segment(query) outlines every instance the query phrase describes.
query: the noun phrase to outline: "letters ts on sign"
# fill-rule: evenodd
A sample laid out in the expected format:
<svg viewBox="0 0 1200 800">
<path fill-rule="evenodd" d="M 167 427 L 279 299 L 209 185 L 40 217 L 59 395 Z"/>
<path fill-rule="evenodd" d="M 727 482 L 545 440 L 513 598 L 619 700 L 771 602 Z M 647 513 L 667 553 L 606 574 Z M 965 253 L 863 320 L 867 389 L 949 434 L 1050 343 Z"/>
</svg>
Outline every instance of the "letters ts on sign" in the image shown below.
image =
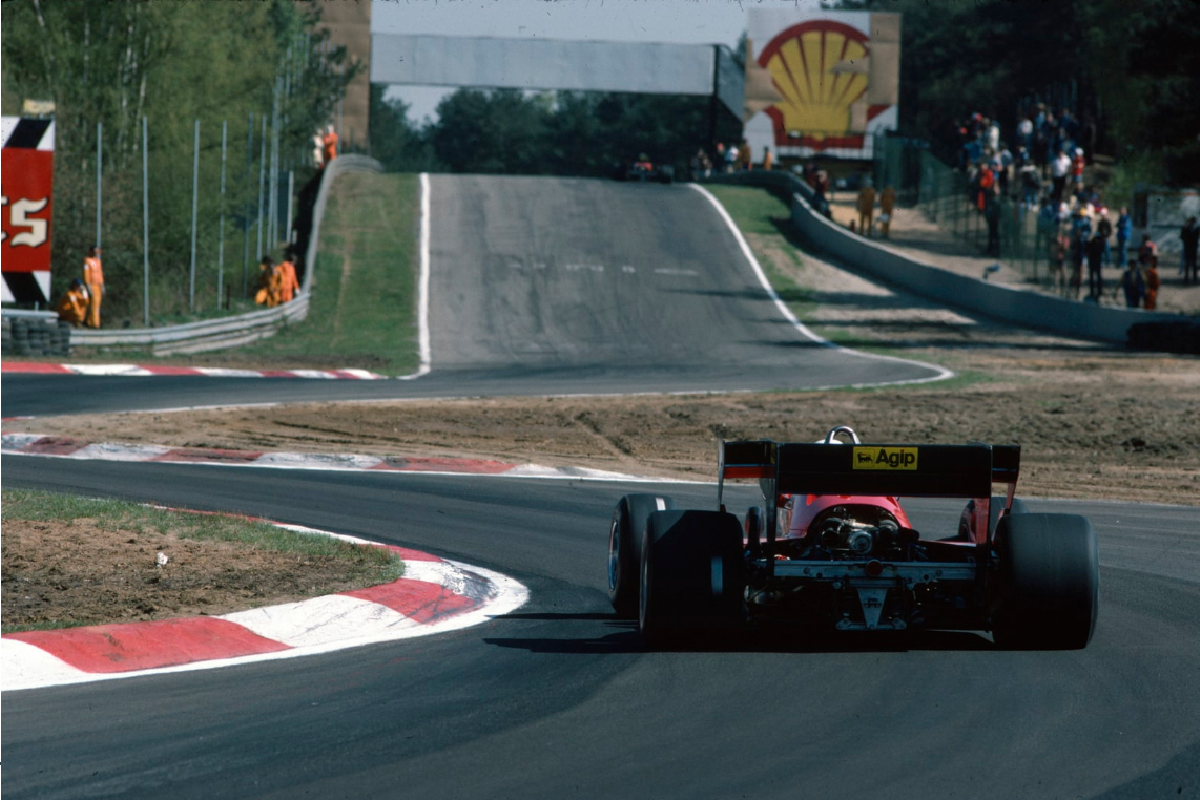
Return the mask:
<svg viewBox="0 0 1200 800">
<path fill-rule="evenodd" d="M 38 120 L 4 117 L 2 121 L 3 144 L 0 201 L 0 261 L 4 275 L 3 300 L 8 301 L 49 303 L 50 247 L 54 145 L 54 120 Z"/>
</svg>

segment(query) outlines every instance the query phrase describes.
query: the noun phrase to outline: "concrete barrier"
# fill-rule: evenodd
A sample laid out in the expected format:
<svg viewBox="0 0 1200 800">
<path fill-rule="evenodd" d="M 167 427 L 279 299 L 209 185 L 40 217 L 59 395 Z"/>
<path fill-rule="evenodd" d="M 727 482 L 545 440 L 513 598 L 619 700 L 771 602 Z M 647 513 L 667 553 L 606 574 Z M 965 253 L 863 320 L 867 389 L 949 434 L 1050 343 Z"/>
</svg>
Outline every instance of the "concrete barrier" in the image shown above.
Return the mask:
<svg viewBox="0 0 1200 800">
<path fill-rule="evenodd" d="M 324 171 L 312 212 L 312 225 L 305 253 L 304 280 L 300 290 L 291 302 L 277 307 L 223 318 L 149 329 L 101 330 L 75 329 L 70 331 L 70 345 L 112 350 L 148 350 L 155 355 L 203 352 L 240 346 L 273 335 L 286 326 L 304 320 L 308 313 L 319 244 L 320 230 L 330 188 L 339 175 L 349 172 L 383 172 L 382 166 L 376 160 L 360 155 L 343 155 L 334 160 Z"/>
<path fill-rule="evenodd" d="M 749 170 L 743 172 L 713 176 L 708 182 L 757 186 L 786 194 L 790 201 L 792 227 L 800 237 L 820 251 L 833 255 L 863 274 L 885 283 L 964 311 L 1009 322 L 1020 326 L 1072 337 L 1123 345 L 1129 343 L 1144 347 L 1146 342 L 1158 340 L 1132 334 L 1133 325 L 1169 325 L 1175 331 L 1181 324 L 1198 326 L 1197 318 L 1184 315 L 1100 306 L 1093 303 L 1073 301 L 1046 294 L 995 284 L 944 270 L 922 262 L 885 245 L 854 234 L 814 210 L 815 195 L 811 188 L 795 175 L 780 171 Z"/>
</svg>

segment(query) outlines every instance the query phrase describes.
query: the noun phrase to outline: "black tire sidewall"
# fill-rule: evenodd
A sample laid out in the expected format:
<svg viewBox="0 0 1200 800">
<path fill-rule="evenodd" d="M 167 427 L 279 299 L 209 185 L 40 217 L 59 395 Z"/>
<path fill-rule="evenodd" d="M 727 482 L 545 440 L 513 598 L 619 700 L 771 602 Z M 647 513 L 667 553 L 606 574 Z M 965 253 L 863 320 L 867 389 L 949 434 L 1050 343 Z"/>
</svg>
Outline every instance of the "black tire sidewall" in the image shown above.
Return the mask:
<svg viewBox="0 0 1200 800">
<path fill-rule="evenodd" d="M 998 645 L 1015 649 L 1082 649 L 1091 641 L 1098 615 L 1099 577 L 1097 538 L 1090 521 L 1080 515 L 1028 513 L 1003 517 L 996 533 L 996 546 L 1001 576 L 997 609 L 993 616 L 993 635 Z"/>
<path fill-rule="evenodd" d="M 654 647 L 698 642 L 709 636 L 725 634 L 742 621 L 744 574 L 742 530 L 735 515 L 722 512 L 670 510 L 652 513 L 647 523 L 643 543 L 639 627 L 648 646 Z"/>
<path fill-rule="evenodd" d="M 650 514 L 658 510 L 660 501 L 664 509 L 673 509 L 677 507 L 674 499 L 661 495 L 641 493 L 623 495 L 615 508 L 609 536 L 609 560 L 608 591 L 611 604 L 619 615 L 628 618 L 638 617 L 639 609 L 641 549 L 646 522 Z M 617 553 L 614 575 L 613 553 L 614 545 Z"/>
</svg>

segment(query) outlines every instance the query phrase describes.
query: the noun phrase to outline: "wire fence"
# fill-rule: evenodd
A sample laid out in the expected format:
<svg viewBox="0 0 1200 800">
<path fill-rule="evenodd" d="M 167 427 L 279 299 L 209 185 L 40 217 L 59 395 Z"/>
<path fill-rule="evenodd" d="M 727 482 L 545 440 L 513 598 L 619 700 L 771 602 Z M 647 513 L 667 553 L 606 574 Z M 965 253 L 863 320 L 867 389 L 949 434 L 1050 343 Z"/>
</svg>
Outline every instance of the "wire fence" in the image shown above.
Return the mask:
<svg viewBox="0 0 1200 800">
<path fill-rule="evenodd" d="M 875 186 L 894 186 L 899 204 L 918 208 L 934 223 L 981 254 L 991 252 L 998 263 L 1023 275 L 1030 282 L 1050 288 L 1053 280 L 1050 264 L 1051 244 L 1057 233 L 1056 225 L 1039 225 L 1037 200 L 1041 190 L 1035 190 L 1028 196 L 1018 184 L 1019 174 L 1009 175 L 992 201 L 996 204 L 996 241 L 992 242 L 987 215 L 979 206 L 970 175 L 952 168 L 935 157 L 926 142 L 885 135 L 876 136 L 872 169 Z"/>
</svg>

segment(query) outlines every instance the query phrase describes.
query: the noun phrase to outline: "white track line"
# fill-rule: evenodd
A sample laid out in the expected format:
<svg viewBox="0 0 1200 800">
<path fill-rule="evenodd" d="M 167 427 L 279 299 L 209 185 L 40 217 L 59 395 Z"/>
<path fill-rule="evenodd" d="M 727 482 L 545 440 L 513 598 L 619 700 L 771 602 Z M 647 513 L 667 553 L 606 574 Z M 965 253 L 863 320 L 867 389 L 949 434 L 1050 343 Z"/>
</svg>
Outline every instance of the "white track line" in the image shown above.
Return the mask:
<svg viewBox="0 0 1200 800">
<path fill-rule="evenodd" d="M 927 378 L 877 383 L 850 384 L 851 387 L 917 384 L 942 380 L 953 377 L 954 372 L 938 365 L 892 356 L 863 352 L 837 344 L 815 334 L 797 318 L 782 300 L 772 286 L 737 225 L 717 198 L 701 185 L 692 183 L 687 185 L 702 194 L 717 211 L 736 240 L 744 256 L 756 275 L 761 285 L 768 294 L 779 311 L 793 326 L 802 335 L 812 341 L 854 356 L 918 365 L 936 371 L 937 375 Z"/>
<path fill-rule="evenodd" d="M 431 226 L 431 193 L 429 173 L 421 173 L 419 177 L 421 190 L 420 195 L 420 210 L 418 306 L 419 350 L 420 364 L 417 372 L 410 375 L 400 376 L 401 380 L 415 379 L 431 372 L 431 348 L 429 322 L 430 256 Z"/>
</svg>

